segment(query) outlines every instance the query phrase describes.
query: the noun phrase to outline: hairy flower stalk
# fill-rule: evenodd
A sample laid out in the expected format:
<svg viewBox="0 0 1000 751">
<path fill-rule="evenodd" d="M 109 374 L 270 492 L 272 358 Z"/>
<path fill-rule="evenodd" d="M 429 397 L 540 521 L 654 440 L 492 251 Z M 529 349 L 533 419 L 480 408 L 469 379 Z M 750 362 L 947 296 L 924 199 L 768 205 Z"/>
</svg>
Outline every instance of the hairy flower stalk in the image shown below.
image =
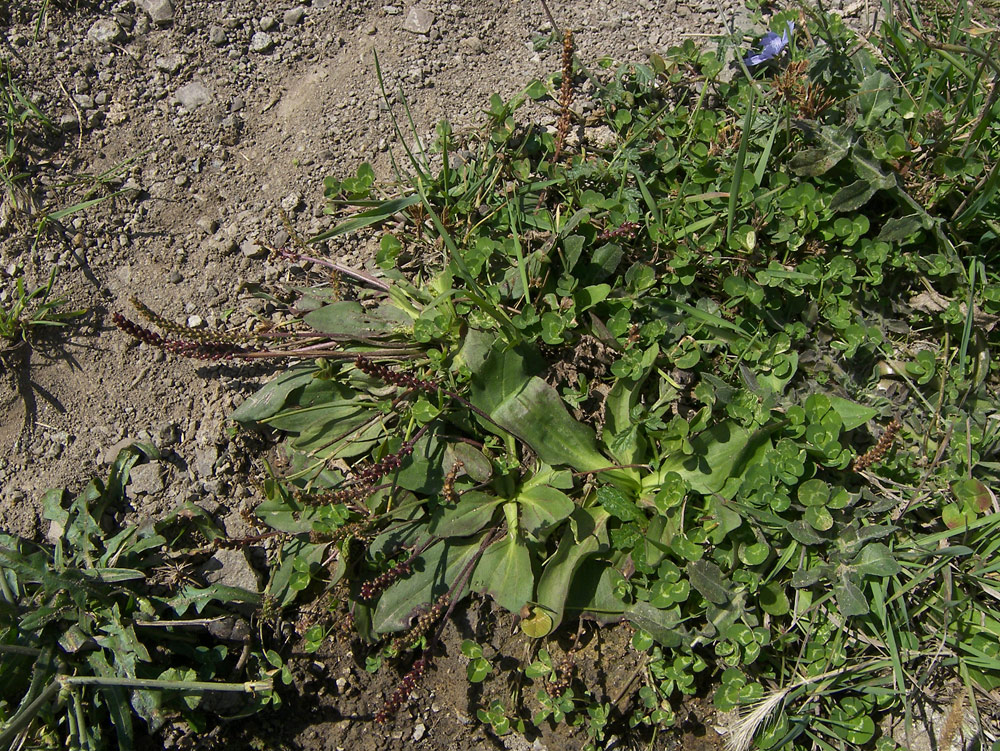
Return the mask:
<svg viewBox="0 0 1000 751">
<path fill-rule="evenodd" d="M 118 313 L 112 313 L 112 320 L 117 327 L 137 340 L 170 353 L 203 360 L 217 360 L 237 358 L 248 354 L 248 350 L 231 342 L 211 339 L 209 334 L 200 341 L 185 341 L 177 339 L 168 339 L 126 318 Z"/>
<path fill-rule="evenodd" d="M 400 655 L 410 649 L 429 633 L 432 628 L 437 625 L 451 601 L 450 592 L 441 595 L 428 611 L 416 618 L 410 628 L 391 642 L 387 651 L 395 655 Z"/>
<path fill-rule="evenodd" d="M 564 37 L 562 59 L 562 78 L 559 101 L 560 109 L 560 115 L 556 125 L 557 130 L 553 160 L 558 161 L 565 146 L 565 142 L 570 128 L 571 114 L 570 108 L 574 98 L 573 85 L 573 74 L 572 65 L 574 48 L 571 30 L 565 30 Z"/>
<path fill-rule="evenodd" d="M 445 477 L 443 482 L 442 497 L 450 503 L 458 503 L 459 497 L 455 489 L 455 483 L 459 473 L 464 467 L 463 461 L 455 461 L 451 469 Z"/>
<path fill-rule="evenodd" d="M 405 560 L 389 569 L 373 579 L 363 584 L 360 589 L 360 599 L 368 601 L 372 600 L 394 582 L 412 573 L 412 566 L 417 557 L 427 550 L 427 549 L 441 538 L 432 537 L 420 546 Z"/>
<path fill-rule="evenodd" d="M 364 356 L 358 355 L 354 362 L 356 367 L 370 377 L 377 378 L 387 383 L 432 394 L 436 393 L 442 388 L 440 383 L 429 380 L 419 379 L 409 373 L 395 371 L 380 363 L 376 363 Z"/>
<path fill-rule="evenodd" d="M 362 485 L 366 484 L 371 485 L 386 475 L 401 468 L 405 458 L 412 454 L 416 441 L 425 431 L 426 425 L 414 438 L 404 443 L 398 451 L 385 457 L 376 463 L 363 468 L 354 474 L 354 482 Z"/>
<path fill-rule="evenodd" d="M 856 457 L 852 462 L 851 469 L 857 472 L 863 471 L 873 464 L 881 460 L 886 454 L 894 441 L 899 430 L 901 429 L 902 425 L 899 421 L 894 419 L 886 428 L 883 434 L 876 445 L 860 456 Z"/>
<path fill-rule="evenodd" d="M 606 241 L 623 237 L 630 239 L 634 237 L 639 227 L 638 223 L 634 222 L 625 222 L 617 228 L 601 232 L 596 239 L 599 241 Z"/>
<path fill-rule="evenodd" d="M 505 536 L 505 530 L 499 529 L 485 536 L 477 552 L 465 566 L 453 582 L 449 590 L 437 600 L 432 608 L 417 620 L 416 624 L 406 633 L 406 642 L 394 641 L 392 646 L 400 645 L 403 649 L 417 641 L 437 622 L 438 626 L 422 655 L 414 664 L 410 672 L 405 676 L 388 701 L 375 716 L 377 722 L 384 723 L 400 709 L 408 698 L 430 663 L 431 656 L 439 643 L 447 622 L 460 598 L 460 594 L 467 585 L 476 565 L 488 547 Z"/>
<path fill-rule="evenodd" d="M 375 715 L 375 721 L 379 723 L 385 723 L 388 719 L 396 714 L 409 697 L 418 683 L 425 673 L 429 663 L 428 657 L 424 656 L 415 661 L 410 671 L 403 677 L 390 698 L 385 704 Z"/>
</svg>

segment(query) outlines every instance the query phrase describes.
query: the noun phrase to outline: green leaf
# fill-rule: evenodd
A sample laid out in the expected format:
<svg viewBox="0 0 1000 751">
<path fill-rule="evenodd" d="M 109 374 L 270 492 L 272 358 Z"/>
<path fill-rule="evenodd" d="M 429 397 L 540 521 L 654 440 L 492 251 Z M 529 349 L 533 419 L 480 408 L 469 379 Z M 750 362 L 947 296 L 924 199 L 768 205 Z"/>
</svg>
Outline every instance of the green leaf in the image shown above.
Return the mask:
<svg viewBox="0 0 1000 751">
<path fill-rule="evenodd" d="M 894 175 L 884 172 L 879 162 L 866 150 L 856 145 L 851 149 L 851 161 L 859 177 L 864 180 L 871 186 L 876 189 L 888 190 L 896 186 L 896 179 Z"/>
<path fill-rule="evenodd" d="M 776 582 L 772 582 L 762 586 L 758 592 L 758 601 L 761 608 L 764 612 L 774 616 L 782 616 L 790 612 L 790 603 L 782 585 Z"/>
<path fill-rule="evenodd" d="M 493 468 L 489 458 L 479 449 L 463 441 L 449 443 L 445 451 L 444 466 L 450 470 L 457 462 L 462 462 L 462 472 L 476 483 L 484 483 L 489 480 L 493 473 Z"/>
<path fill-rule="evenodd" d="M 339 301 L 321 307 L 308 313 L 303 319 L 304 323 L 320 333 L 331 335 L 340 335 L 359 338 L 369 338 L 380 337 L 412 329 L 413 321 L 404 312 L 389 304 L 384 304 L 371 311 L 366 310 L 356 301 Z"/>
<path fill-rule="evenodd" d="M 873 72 L 864 79 L 860 85 L 857 100 L 860 113 L 859 126 L 866 127 L 873 124 L 892 107 L 896 86 L 895 82 L 889 74 L 881 70 Z"/>
<path fill-rule="evenodd" d="M 727 603 L 731 598 L 731 585 L 717 565 L 709 561 L 699 560 L 688 564 L 686 568 L 687 574 L 691 584 L 707 601 L 719 604 Z"/>
<path fill-rule="evenodd" d="M 429 494 L 438 492 L 442 488 L 444 479 L 443 458 L 446 444 L 438 438 L 438 430 L 436 429 L 421 437 L 415 445 L 411 454 L 404 459 L 401 468 L 391 477 L 398 486 L 417 493 Z"/>
<path fill-rule="evenodd" d="M 794 540 L 804 545 L 818 545 L 828 542 L 828 538 L 821 536 L 808 524 L 802 520 L 793 522 L 787 526 L 787 530 Z"/>
<path fill-rule="evenodd" d="M 827 531 L 833 527 L 833 520 L 831 512 L 827 508 L 820 506 L 810 506 L 806 508 L 804 516 L 806 522 L 814 529 L 818 531 Z"/>
<path fill-rule="evenodd" d="M 862 591 L 846 575 L 842 575 L 839 580 L 834 584 L 833 591 L 840 613 L 846 617 L 862 616 L 869 613 L 869 604 Z"/>
<path fill-rule="evenodd" d="M 597 491 L 597 503 L 612 516 L 622 521 L 643 523 L 647 520 L 645 513 L 638 507 L 636 503 L 628 498 L 619 489 L 609 486 L 600 486 Z"/>
<path fill-rule="evenodd" d="M 303 368 L 294 368 L 271 381 L 247 399 L 230 415 L 230 419 L 238 422 L 247 423 L 259 421 L 277 414 L 284 406 L 289 395 L 295 390 L 308 384 L 314 380 L 314 374 L 319 371 L 315 366 Z"/>
<path fill-rule="evenodd" d="M 708 494 L 720 491 L 727 480 L 736 473 L 741 464 L 748 458 L 748 449 L 753 447 L 750 432 L 733 421 L 727 421 L 714 425 L 689 440 L 694 452 L 688 456 L 679 453 L 666 458 L 659 467 L 659 475 L 675 471 L 697 492 Z"/>
<path fill-rule="evenodd" d="M 335 236 L 352 233 L 369 226 L 383 222 L 403 210 L 421 202 L 421 196 L 415 194 L 383 202 L 373 208 L 355 215 L 329 230 L 309 239 L 308 243 L 317 243 Z"/>
<path fill-rule="evenodd" d="M 491 355 L 479 377 L 473 380 L 471 392 L 474 405 L 488 414 L 496 424 L 528 445 L 541 461 L 551 466 L 567 465 L 579 471 L 590 472 L 607 467 L 612 463 L 597 450 L 596 437 L 592 429 L 572 418 L 557 391 L 542 379 L 525 374 L 523 358 L 497 348 Z M 495 425 L 487 422 L 484 427 L 496 431 Z"/>
<path fill-rule="evenodd" d="M 902 571 L 900 564 L 896 561 L 888 547 L 882 543 L 874 542 L 865 546 L 858 555 L 853 564 L 855 572 L 864 576 L 876 576 L 880 577 L 896 575 Z"/>
<path fill-rule="evenodd" d="M 802 483 L 797 489 L 797 496 L 800 503 L 807 507 L 820 507 L 825 506 L 830 497 L 831 490 L 829 485 L 825 482 L 817 478 L 813 478 Z"/>
<path fill-rule="evenodd" d="M 477 565 L 471 580 L 472 589 L 490 594 L 499 606 L 512 613 L 518 613 L 532 598 L 534 587 L 534 576 L 531 564 L 531 558 L 527 547 L 518 535 L 508 536 L 502 540 L 491 545 L 485 552 Z"/>
<path fill-rule="evenodd" d="M 646 602 L 638 601 L 627 608 L 624 614 L 627 619 L 637 627 L 645 631 L 664 647 L 669 648 L 676 648 L 682 644 L 682 631 L 681 620 L 678 613 L 672 610 L 665 610 L 654 607 Z"/>
<path fill-rule="evenodd" d="M 877 191 L 879 189 L 871 184 L 866 180 L 860 179 L 840 189 L 831 200 L 830 211 L 837 213 L 852 211 L 856 210 L 867 204 Z"/>
<path fill-rule="evenodd" d="M 966 509 L 978 513 L 988 512 L 993 503 L 994 497 L 992 491 L 981 481 L 975 478 L 965 478 L 951 483 L 951 490 L 955 497 Z"/>
<path fill-rule="evenodd" d="M 610 517 L 606 510 L 595 508 L 576 508 L 571 518 L 577 523 L 566 528 L 555 553 L 547 562 L 538 584 L 536 600 L 552 620 L 547 634 L 561 623 L 572 581 L 578 569 L 588 557 L 607 549 L 608 545 L 607 524 Z"/>
<path fill-rule="evenodd" d="M 833 168 L 847 155 L 851 142 L 849 131 L 846 127 L 835 128 L 826 124 L 817 130 L 805 125 L 803 121 L 799 121 L 795 124 L 802 127 L 810 133 L 818 144 L 817 148 L 805 150 L 795 155 L 790 161 L 789 166 L 794 173 L 801 176 L 816 176 L 821 175 Z"/>
<path fill-rule="evenodd" d="M 537 539 L 542 534 L 570 516 L 575 507 L 574 502 L 564 493 L 548 485 L 528 485 L 521 490 L 515 499 L 520 509 L 520 525 L 529 536 Z"/>
<path fill-rule="evenodd" d="M 379 634 L 403 630 L 409 627 L 412 616 L 416 614 L 419 608 L 430 605 L 442 594 L 448 591 L 462 570 L 478 555 L 482 540 L 477 539 L 469 543 L 460 544 L 450 541 L 444 541 L 434 544 L 417 557 L 413 564 L 413 571 L 409 576 L 394 583 L 381 595 L 372 617 L 372 629 Z M 458 592 L 454 599 L 462 598 L 466 592 Z"/>
<path fill-rule="evenodd" d="M 432 535 L 443 537 L 462 537 L 474 534 L 482 529 L 489 523 L 502 499 L 477 491 L 468 491 L 463 493 L 457 505 L 440 508 L 435 511 L 428 529 Z"/>
<path fill-rule="evenodd" d="M 841 397 L 830 395 L 828 398 L 832 409 L 836 412 L 841 419 L 845 430 L 852 430 L 864 424 L 875 417 L 879 413 L 876 409 L 863 406 Z"/>
<path fill-rule="evenodd" d="M 897 218 L 890 218 L 885 222 L 876 239 L 877 241 L 891 243 L 902 241 L 910 237 L 919 231 L 924 227 L 924 222 L 919 214 L 912 214 Z"/>
</svg>

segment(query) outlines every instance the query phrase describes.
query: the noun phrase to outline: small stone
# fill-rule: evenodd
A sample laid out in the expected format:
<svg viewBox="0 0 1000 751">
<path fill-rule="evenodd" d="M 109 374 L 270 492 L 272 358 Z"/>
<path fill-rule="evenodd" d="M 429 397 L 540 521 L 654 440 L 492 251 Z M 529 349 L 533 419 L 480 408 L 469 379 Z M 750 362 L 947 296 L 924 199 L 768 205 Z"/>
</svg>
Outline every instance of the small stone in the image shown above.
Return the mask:
<svg viewBox="0 0 1000 751">
<path fill-rule="evenodd" d="M 193 110 L 202 105 L 211 101 L 211 94 L 205 85 L 198 81 L 192 81 L 179 88 L 175 94 L 177 100 L 187 110 Z"/>
<path fill-rule="evenodd" d="M 204 326 L 204 320 L 200 315 L 195 314 L 188 317 L 187 322 L 187 327 L 192 329 L 196 329 Z"/>
<path fill-rule="evenodd" d="M 183 277 L 178 270 L 173 270 L 168 274 L 168 279 L 169 283 L 173 284 L 177 284 L 183 281 Z"/>
<path fill-rule="evenodd" d="M 222 584 L 247 590 L 253 592 L 257 592 L 260 586 L 257 575 L 249 563 L 244 551 L 239 549 L 223 549 L 216 552 L 200 569 L 208 584 Z"/>
<path fill-rule="evenodd" d="M 110 95 L 106 91 L 101 91 L 96 94 L 94 98 L 95 104 L 99 106 L 103 106 L 107 105 L 110 99 Z"/>
<path fill-rule="evenodd" d="M 261 30 L 267 32 L 265 31 L 270 31 L 275 28 L 277 24 L 277 20 L 273 16 L 269 15 L 265 15 L 260 19 L 259 24 Z"/>
<path fill-rule="evenodd" d="M 187 185 L 189 181 L 188 175 L 177 175 L 174 179 L 174 184 L 178 187 L 183 187 Z"/>
<path fill-rule="evenodd" d="M 136 494 L 154 495 L 162 491 L 164 487 L 161 462 L 151 462 L 133 467 L 130 473 L 129 489 Z"/>
<path fill-rule="evenodd" d="M 176 53 L 159 56 L 154 60 L 154 65 L 157 69 L 172 75 L 179 71 L 185 61 L 184 57 Z"/>
<path fill-rule="evenodd" d="M 92 109 L 96 106 L 93 97 L 85 94 L 77 94 L 73 96 L 73 98 L 79 107 L 87 110 Z"/>
<path fill-rule="evenodd" d="M 253 259 L 262 258 L 268 254 L 268 250 L 264 248 L 254 239 L 245 239 L 240 245 L 240 249 L 244 257 Z"/>
<path fill-rule="evenodd" d="M 402 28 L 407 31 L 417 34 L 427 34 L 430 30 L 435 20 L 435 16 L 425 9 L 418 7 L 414 7 L 409 12 L 403 24 Z"/>
<path fill-rule="evenodd" d="M 413 732 L 411 737 L 413 742 L 417 742 L 421 740 L 424 736 L 426 732 L 426 726 L 422 723 L 418 723 L 413 727 Z"/>
<path fill-rule="evenodd" d="M 283 22 L 286 27 L 294 26 L 300 23 L 304 17 L 305 11 L 303 7 L 296 7 L 286 11 L 283 16 Z"/>
<path fill-rule="evenodd" d="M 303 199 L 301 193 L 291 193 L 283 198 L 281 202 L 281 206 L 283 210 L 289 213 L 297 211 L 302 204 Z"/>
<path fill-rule="evenodd" d="M 477 37 L 468 37 L 461 40 L 459 45 L 462 50 L 467 53 L 476 55 L 481 54 L 484 50 L 483 42 Z"/>
<path fill-rule="evenodd" d="M 92 41 L 102 44 L 113 44 L 123 40 L 125 36 L 125 32 L 117 21 L 109 18 L 103 18 L 97 20 L 90 28 L 87 35 Z"/>
<path fill-rule="evenodd" d="M 194 466 L 195 472 L 201 477 L 207 478 L 213 476 L 215 469 L 215 465 L 219 458 L 219 449 L 215 444 L 197 448 L 195 454 Z"/>
<path fill-rule="evenodd" d="M 181 431 L 178 423 L 170 421 L 160 424 L 156 429 L 156 434 L 157 446 L 162 449 L 171 447 L 179 443 L 181 436 Z"/>
<path fill-rule="evenodd" d="M 155 24 L 162 26 L 168 25 L 172 23 L 174 19 L 174 9 L 171 0 L 142 0 L 139 4 L 142 9 L 145 10 Z"/>
<path fill-rule="evenodd" d="M 211 44 L 217 47 L 225 45 L 228 40 L 227 34 L 223 28 L 219 26 L 211 26 L 209 30 L 209 40 Z"/>
<path fill-rule="evenodd" d="M 364 27 L 364 33 L 369 36 L 373 36 L 378 33 L 378 29 L 376 24 L 372 23 Z"/>
<path fill-rule="evenodd" d="M 397 6 L 391 5 L 387 5 L 382 8 L 386 15 L 393 16 L 401 14 L 401 9 Z"/>
<path fill-rule="evenodd" d="M 196 219 L 196 224 L 204 233 L 211 235 L 217 231 L 218 227 L 218 221 L 215 219 L 207 216 L 203 216 Z"/>
<path fill-rule="evenodd" d="M 249 48 L 251 52 L 263 54 L 273 50 L 274 44 L 271 35 L 265 32 L 256 32 L 252 37 Z"/>
</svg>

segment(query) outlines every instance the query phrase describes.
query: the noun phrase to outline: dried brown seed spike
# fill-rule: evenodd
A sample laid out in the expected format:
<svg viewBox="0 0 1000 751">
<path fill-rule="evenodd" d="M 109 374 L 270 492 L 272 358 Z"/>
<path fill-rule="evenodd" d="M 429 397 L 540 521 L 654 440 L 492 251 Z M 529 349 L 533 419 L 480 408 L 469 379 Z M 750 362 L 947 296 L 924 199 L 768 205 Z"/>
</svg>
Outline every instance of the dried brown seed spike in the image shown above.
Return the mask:
<svg viewBox="0 0 1000 751">
<path fill-rule="evenodd" d="M 851 464 L 851 469 L 856 472 L 863 471 L 873 464 L 881 460 L 886 455 L 902 425 L 898 420 L 893 419 L 887 427 L 876 445 L 860 456 L 856 457 Z"/>
<path fill-rule="evenodd" d="M 557 124 L 557 131 L 555 144 L 554 161 L 558 161 L 564 148 L 570 125 L 571 113 L 570 107 L 573 100 L 573 73 L 572 66 L 574 47 L 571 30 L 565 30 L 562 59 L 562 79 L 559 102 L 560 108 L 560 114 Z"/>
</svg>

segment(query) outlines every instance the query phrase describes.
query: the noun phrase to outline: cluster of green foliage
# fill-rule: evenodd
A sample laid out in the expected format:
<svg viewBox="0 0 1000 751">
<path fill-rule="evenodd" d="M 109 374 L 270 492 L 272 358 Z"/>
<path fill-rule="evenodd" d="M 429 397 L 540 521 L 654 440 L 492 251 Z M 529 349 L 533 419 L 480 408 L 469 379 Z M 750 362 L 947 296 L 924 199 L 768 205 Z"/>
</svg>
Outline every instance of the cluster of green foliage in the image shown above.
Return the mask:
<svg viewBox="0 0 1000 751">
<path fill-rule="evenodd" d="M 196 571 L 196 562 L 207 557 L 205 546 L 221 534 L 206 512 L 190 504 L 160 521 L 114 529 L 108 520 L 123 509 L 130 470 L 151 447 L 124 449 L 112 465 L 107 482 L 94 479 L 75 499 L 56 489 L 43 497 L 45 518 L 52 523 L 51 544 L 40 544 L 0 533 L 0 747 L 95 749 L 136 747 L 133 714 L 146 721 L 146 732 L 155 732 L 169 720 L 183 717 L 193 730 L 204 729 L 214 714 L 245 714 L 280 701 L 271 688 L 276 675 L 287 684 L 291 678 L 276 652 L 264 648 L 239 609 L 261 607 L 261 595 L 219 584 L 205 586 Z M 243 693 L 251 697 L 229 705 L 203 701 L 213 692 Z"/>
<path fill-rule="evenodd" d="M 836 16 L 805 10 L 774 15 L 770 28 L 798 27 L 786 55 L 752 71 L 725 64 L 741 41 L 725 37 L 716 51 L 702 52 L 691 42 L 599 81 L 594 119 L 575 125 L 585 138 L 555 162 L 557 135 L 518 116 L 527 102 L 558 98 L 559 74 L 507 102 L 493 96 L 483 139 L 459 141 L 444 121 L 431 155 L 407 152 L 413 175 L 403 193 L 380 198 L 368 165 L 347 181 L 327 180 L 332 214 L 362 208 L 316 241 L 397 220 L 397 229 L 382 231 L 378 261 L 390 290 L 341 301 L 328 286 L 299 291 L 303 324 L 361 354 L 408 347 L 396 366 L 441 385 L 436 394 L 371 377 L 347 358 L 292 368 L 243 405 L 233 419 L 283 430 L 295 468 L 259 510 L 265 520 L 298 536 L 287 548 L 274 594 L 288 604 L 311 585 L 347 581 L 353 622 L 368 640 L 403 631 L 443 593 L 485 592 L 539 639 L 576 617 L 635 624 L 634 648 L 648 653 L 647 682 L 631 724 L 671 725 L 673 702 L 713 680 L 718 709 L 761 708 L 740 731 L 760 748 L 896 747 L 876 723 L 887 712 L 909 717 L 908 691 L 933 675 L 962 680 L 974 711 L 978 692 L 1000 686 L 1000 613 L 993 597 L 1000 521 L 994 492 L 1000 436 L 995 395 L 1000 236 L 1000 133 L 994 36 L 966 33 L 971 6 L 946 23 L 927 18 L 885 21 L 876 47 L 854 36 Z M 403 462 L 358 502 L 309 506 L 301 493 L 351 487 L 355 468 L 399 455 Z M 560 698 L 540 696 L 542 721 L 606 722 L 609 710 L 570 690 Z M 416 551 L 412 566 L 373 602 L 360 598 L 358 587 Z M 495 729 L 511 727 L 501 704 L 480 713 Z M 342 549 L 332 572 L 316 564 L 335 544 Z M 877 452 L 853 464 L 897 418 Z M 364 536 L 334 534 L 350 523 L 363 525 Z M 478 674 L 489 669 L 480 652 L 469 656 Z M 307 530 L 341 542 L 306 542 Z"/>
<path fill-rule="evenodd" d="M 379 233 L 379 282 L 343 300 L 344 282 L 299 288 L 293 311 L 332 355 L 290 368 L 239 407 L 233 420 L 282 432 L 293 470 L 268 484 L 258 513 L 284 540 L 261 603 L 290 609 L 318 598 L 348 608 L 360 637 L 383 645 L 367 657 L 371 671 L 415 648 L 435 649 L 433 615 L 474 591 L 519 617 L 520 630 L 540 643 L 569 621 L 631 622 L 644 678 L 626 713 L 564 674 L 544 648 L 524 673 L 542 687 L 532 702 L 492 702 L 477 713 L 498 734 L 550 722 L 582 727 L 596 746 L 613 727 L 670 727 L 679 702 L 711 685 L 716 708 L 744 713 L 731 737 L 735 748 L 897 748 L 880 718 L 900 715 L 912 726 L 910 693 L 931 681 L 958 680 L 972 714 L 984 721 L 983 693 L 1000 687 L 1000 610 L 996 605 L 1000 530 L 996 349 L 1000 296 L 1000 125 L 995 32 L 972 33 L 979 9 L 963 4 L 951 19 L 890 17 L 874 44 L 856 38 L 836 16 L 804 10 L 773 15 L 771 29 L 797 28 L 785 54 L 751 72 L 739 63 L 745 40 L 725 37 L 711 53 L 687 43 L 641 65 L 602 64 L 591 118 L 575 122 L 570 143 L 529 119 L 561 89 L 561 75 L 534 82 L 510 102 L 492 97 L 484 134 L 460 138 L 442 121 L 430 152 L 407 152 L 410 174 L 399 193 L 381 195 L 368 164 L 347 180 L 326 180 L 331 213 L 348 217 L 315 242 L 354 232 Z M 108 712 L 121 738 L 131 734 L 128 703 L 156 727 L 156 693 L 169 680 L 200 682 L 221 676 L 233 654 L 183 640 L 150 650 L 146 619 L 172 619 L 253 595 L 191 585 L 163 596 L 148 590 L 149 572 L 188 539 L 163 527 L 183 522 L 211 541 L 212 527 L 197 512 L 107 537 L 101 506 L 121 492 L 127 457 L 106 486 L 94 485 L 67 508 L 50 497 L 49 515 L 64 531 L 55 547 L 1 540 L 3 607 L 19 620 L 0 634 L 21 661 L 5 662 L 4 720 L 19 733 L 26 722 L 98 748 L 89 712 Z M 480 644 L 463 643 L 470 681 L 485 681 L 496 669 Z M 277 653 L 254 646 L 247 668 L 255 677 L 286 672 Z M 109 683 L 92 706 L 80 702 L 78 677 Z M 323 619 L 305 632 L 306 650 L 319 649 L 333 627 Z M 64 713 L 40 713 L 57 694 Z"/>
<path fill-rule="evenodd" d="M 47 283 L 33 288 L 26 286 L 22 276 L 15 277 L 11 286 L 9 304 L 0 304 L 0 359 L 6 350 L 11 350 L 29 342 L 32 338 L 49 329 L 63 327 L 83 315 L 85 311 L 65 309 L 66 299 L 51 296 L 57 269 L 53 267 Z"/>
</svg>

